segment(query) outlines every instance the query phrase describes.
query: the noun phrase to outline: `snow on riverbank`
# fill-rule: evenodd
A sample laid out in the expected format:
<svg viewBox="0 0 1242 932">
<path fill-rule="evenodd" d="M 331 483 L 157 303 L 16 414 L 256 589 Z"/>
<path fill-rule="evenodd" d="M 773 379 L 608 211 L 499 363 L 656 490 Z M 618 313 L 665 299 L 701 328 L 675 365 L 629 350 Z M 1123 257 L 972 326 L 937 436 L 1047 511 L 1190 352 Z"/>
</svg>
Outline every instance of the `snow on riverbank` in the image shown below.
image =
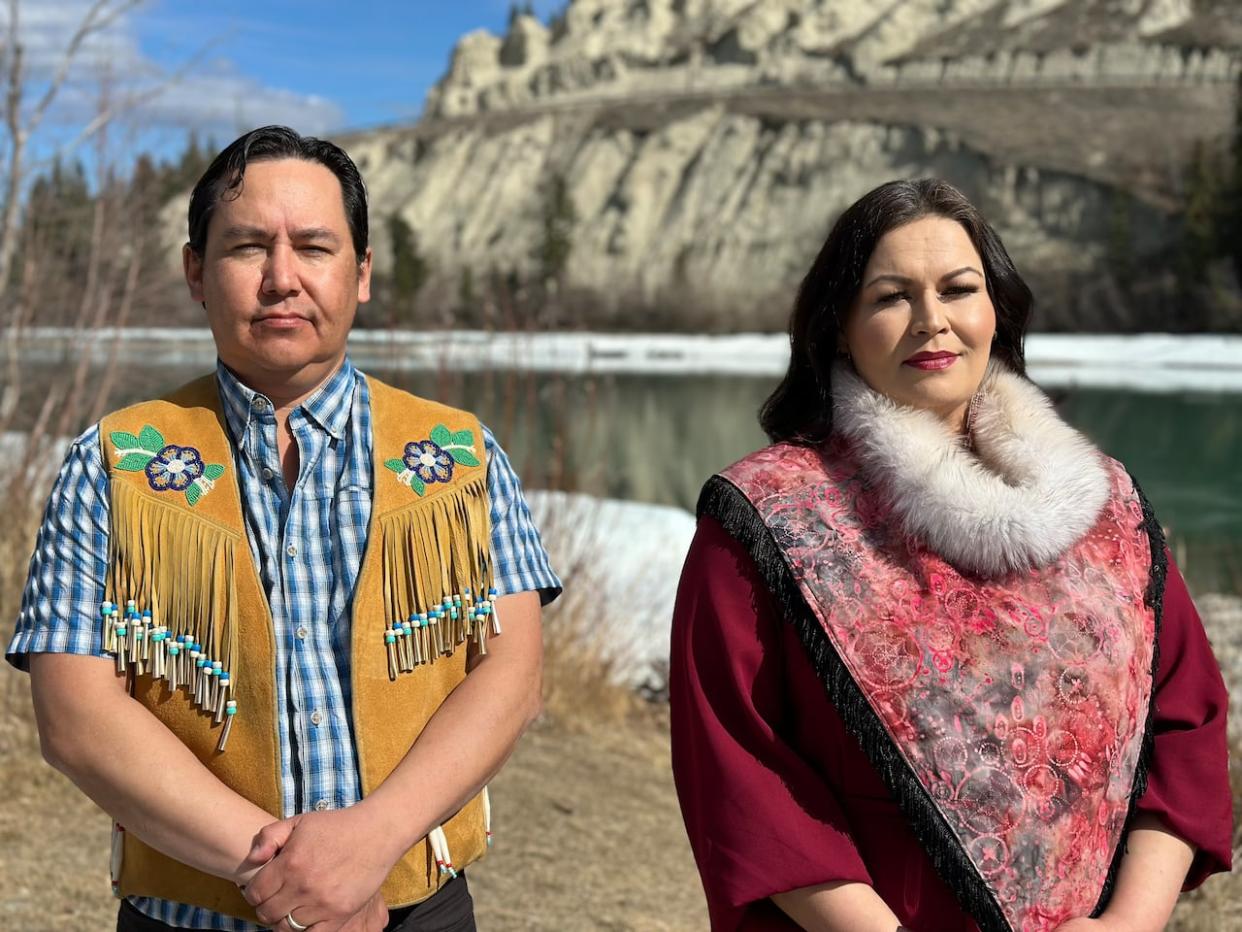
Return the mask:
<svg viewBox="0 0 1242 932">
<path fill-rule="evenodd" d="M 355 330 L 350 338 L 351 354 L 358 365 L 386 370 L 435 371 L 513 370 L 575 374 L 731 375 L 775 378 L 784 372 L 788 359 L 788 339 L 782 334 L 692 335 L 673 334 L 527 333 L 492 333 L 480 331 L 426 332 Z M 1143 335 L 1033 334 L 1027 340 L 1027 358 L 1032 377 L 1044 387 L 1082 386 L 1152 392 L 1242 392 L 1242 335 Z M 162 366 L 185 364 L 201 369 L 214 362 L 214 347 L 207 329 L 133 328 L 123 331 L 117 358 L 124 364 L 145 364 L 156 358 Z M 107 359 L 118 331 L 103 329 L 84 334 L 60 328 L 33 328 L 23 331 L 19 342 L 24 360 L 55 364 L 84 352 L 94 355 L 101 364 Z"/>
<path fill-rule="evenodd" d="M 617 679 L 635 685 L 660 679 L 668 660 L 671 617 L 679 576 L 695 527 L 695 518 L 684 509 L 560 492 L 527 491 L 527 498 L 554 567 L 568 587 L 559 608 L 549 614 L 549 634 L 580 638 L 613 660 Z M 1237 740 L 1242 740 L 1242 597 L 1208 593 L 1195 599 L 1231 693 L 1230 730 Z M 12 433 L 0 435 L 0 464 L 19 453 L 24 436 Z M 67 437 L 46 460 L 49 481 L 58 465 Z"/>
<path fill-rule="evenodd" d="M 695 528 L 694 516 L 682 509 L 568 493 L 529 491 L 528 500 L 554 568 L 566 584 L 565 603 L 549 621 L 549 634 L 577 637 L 612 661 L 617 679 L 636 686 L 658 675 L 668 661 L 670 624 L 679 575 Z"/>
</svg>

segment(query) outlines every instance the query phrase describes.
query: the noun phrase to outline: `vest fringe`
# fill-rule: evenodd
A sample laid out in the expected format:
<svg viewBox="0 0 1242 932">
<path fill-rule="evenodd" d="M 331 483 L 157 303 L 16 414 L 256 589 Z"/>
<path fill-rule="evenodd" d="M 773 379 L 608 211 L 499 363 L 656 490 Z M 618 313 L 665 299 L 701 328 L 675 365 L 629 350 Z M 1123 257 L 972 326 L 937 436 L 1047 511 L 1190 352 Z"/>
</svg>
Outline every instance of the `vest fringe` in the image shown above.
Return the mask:
<svg viewBox="0 0 1242 932">
<path fill-rule="evenodd" d="M 164 629 L 157 642 L 148 633 L 143 646 L 147 652 L 141 667 L 129 662 L 128 669 L 134 673 L 149 672 L 168 681 L 170 688 L 185 687 L 207 714 L 215 715 L 230 687 L 236 689 L 237 611 L 234 571 L 238 536 L 231 531 L 146 495 L 128 482 L 111 483 L 112 510 L 111 555 L 107 586 L 109 600 L 119 607 L 131 604 L 138 614 L 150 610 L 150 621 L 141 630 Z M 173 653 L 173 646 L 193 642 L 195 649 L 179 648 Z M 206 664 L 200 668 L 193 663 L 200 657 Z M 156 660 L 152 661 L 149 653 L 154 647 Z M 114 613 L 114 621 L 124 617 Z"/>
<path fill-rule="evenodd" d="M 124 859 L 124 829 L 119 823 L 113 822 L 112 828 L 110 862 L 110 876 L 112 893 L 115 897 L 120 898 L 120 883 Z"/>
<path fill-rule="evenodd" d="M 485 474 L 456 489 L 379 517 L 382 552 L 383 598 L 388 619 L 394 627 L 385 633 L 391 679 L 399 672 L 411 672 L 418 664 L 434 662 L 437 657 L 452 654 L 465 640 L 473 638 L 480 652 L 485 653 L 487 635 L 496 630 L 490 546 L 490 511 Z"/>
<path fill-rule="evenodd" d="M 895 745 L 879 717 L 849 673 L 800 590 L 770 532 L 746 496 L 728 480 L 716 475 L 705 484 L 697 505 L 697 514 L 711 516 L 747 550 L 788 623 L 793 624 L 816 672 L 848 731 L 853 734 L 898 804 L 912 830 L 940 876 L 984 932 L 1014 932 L 982 878 L 932 800 Z"/>
<path fill-rule="evenodd" d="M 1148 586 L 1145 596 L 1145 605 L 1154 612 L 1154 632 L 1151 667 L 1152 685 L 1142 742 L 1131 791 L 1125 829 L 1112 861 L 1097 904 L 1091 914 L 1092 919 L 1102 914 L 1111 899 L 1122 859 L 1126 850 L 1125 837 L 1139 800 L 1146 792 L 1149 769 L 1154 751 L 1154 724 L 1156 683 L 1158 672 L 1164 594 L 1168 568 L 1164 534 L 1151 505 L 1134 476 L 1129 476 L 1142 509 L 1143 519 L 1142 529 L 1149 539 L 1151 565 Z"/>
</svg>

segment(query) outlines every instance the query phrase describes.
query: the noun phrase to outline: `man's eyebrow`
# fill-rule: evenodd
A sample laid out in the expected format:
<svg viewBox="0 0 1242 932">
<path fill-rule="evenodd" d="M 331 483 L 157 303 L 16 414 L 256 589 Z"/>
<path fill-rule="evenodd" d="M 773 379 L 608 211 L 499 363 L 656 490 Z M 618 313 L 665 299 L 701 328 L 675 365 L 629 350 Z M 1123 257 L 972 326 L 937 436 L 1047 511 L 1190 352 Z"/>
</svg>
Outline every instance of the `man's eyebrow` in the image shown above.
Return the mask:
<svg viewBox="0 0 1242 932">
<path fill-rule="evenodd" d="M 310 227 L 295 230 L 292 234 L 293 239 L 299 241 L 329 241 L 335 243 L 339 242 L 340 239 L 336 232 L 328 228 L 322 227 Z"/>
<path fill-rule="evenodd" d="M 256 239 L 265 241 L 271 238 L 270 234 L 266 230 L 254 226 L 236 225 L 225 229 L 222 233 L 222 237 L 228 239 Z"/>
<path fill-rule="evenodd" d="M 236 225 L 223 230 L 222 237 L 228 240 L 256 240 L 267 242 L 273 239 L 272 233 L 262 228 L 248 225 Z M 335 231 L 325 227 L 308 227 L 294 230 L 291 235 L 294 240 L 301 242 L 325 241 L 326 242 L 337 243 L 341 240 Z"/>
</svg>

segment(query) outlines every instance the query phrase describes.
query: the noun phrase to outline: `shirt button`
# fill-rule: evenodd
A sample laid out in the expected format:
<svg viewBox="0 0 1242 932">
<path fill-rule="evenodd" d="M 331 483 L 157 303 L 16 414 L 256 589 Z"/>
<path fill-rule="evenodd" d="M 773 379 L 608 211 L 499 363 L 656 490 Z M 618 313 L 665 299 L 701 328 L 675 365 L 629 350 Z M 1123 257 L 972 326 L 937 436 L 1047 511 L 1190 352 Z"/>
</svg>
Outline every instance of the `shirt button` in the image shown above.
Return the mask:
<svg viewBox="0 0 1242 932">
<path fill-rule="evenodd" d="M 297 546 L 291 543 L 287 548 L 286 553 L 291 557 L 296 557 L 298 552 Z"/>
<path fill-rule="evenodd" d="M 267 467 L 264 467 L 261 472 L 263 479 L 269 481 L 273 478 L 274 474 L 273 470 Z"/>
<path fill-rule="evenodd" d="M 323 719 L 322 714 L 318 709 L 311 714 L 310 719 L 313 725 L 319 726 Z"/>
<path fill-rule="evenodd" d="M 300 639 L 304 639 L 307 635 L 307 630 L 305 626 L 299 626 L 295 632 L 296 637 Z"/>
<path fill-rule="evenodd" d="M 318 811 L 327 811 L 330 807 L 330 803 L 328 799 L 320 799 L 314 804 L 314 808 Z"/>
<path fill-rule="evenodd" d="M 252 400 L 251 405 L 256 410 L 262 410 L 266 408 L 268 402 L 266 398 L 260 395 L 255 395 Z"/>
</svg>

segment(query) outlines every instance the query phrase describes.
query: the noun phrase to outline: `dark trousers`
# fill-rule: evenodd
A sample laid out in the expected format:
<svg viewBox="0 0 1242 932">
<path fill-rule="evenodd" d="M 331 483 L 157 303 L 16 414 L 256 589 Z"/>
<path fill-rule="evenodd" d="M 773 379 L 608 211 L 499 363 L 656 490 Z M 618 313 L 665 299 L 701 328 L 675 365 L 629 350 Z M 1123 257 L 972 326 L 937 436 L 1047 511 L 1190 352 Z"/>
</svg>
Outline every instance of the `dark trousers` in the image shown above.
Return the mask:
<svg viewBox="0 0 1242 932">
<path fill-rule="evenodd" d="M 473 901 L 463 872 L 430 898 L 412 906 L 390 910 L 387 932 L 476 932 Z M 123 899 L 118 913 L 117 932 L 163 932 L 176 928 L 145 916 Z"/>
</svg>

